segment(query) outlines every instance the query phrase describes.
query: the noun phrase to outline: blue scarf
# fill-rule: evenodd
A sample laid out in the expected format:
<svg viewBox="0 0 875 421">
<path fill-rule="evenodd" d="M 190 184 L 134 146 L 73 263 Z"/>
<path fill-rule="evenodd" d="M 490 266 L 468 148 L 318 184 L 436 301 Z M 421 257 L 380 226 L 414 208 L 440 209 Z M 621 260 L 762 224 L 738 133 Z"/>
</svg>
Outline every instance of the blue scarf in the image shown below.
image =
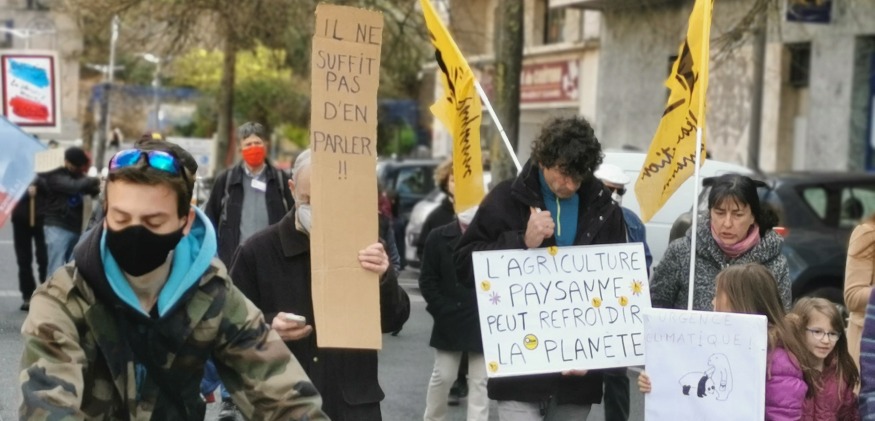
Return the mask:
<svg viewBox="0 0 875 421">
<path fill-rule="evenodd" d="M 556 225 L 554 233 L 556 240 L 557 246 L 568 246 L 573 245 L 577 232 L 577 225 L 580 199 L 577 193 L 566 199 L 559 199 L 550 189 L 544 177 L 541 169 L 538 170 L 541 191 L 547 210 L 549 210 Z"/>
</svg>

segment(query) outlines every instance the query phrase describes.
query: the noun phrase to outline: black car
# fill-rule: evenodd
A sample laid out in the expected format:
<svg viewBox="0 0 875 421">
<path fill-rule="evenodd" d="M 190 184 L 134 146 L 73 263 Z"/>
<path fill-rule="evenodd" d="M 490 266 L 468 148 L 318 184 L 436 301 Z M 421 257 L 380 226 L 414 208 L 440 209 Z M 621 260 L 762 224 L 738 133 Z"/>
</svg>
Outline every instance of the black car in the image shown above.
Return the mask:
<svg viewBox="0 0 875 421">
<path fill-rule="evenodd" d="M 392 211 L 394 219 L 393 227 L 397 246 L 402 259 L 402 267 L 406 264 L 405 260 L 404 239 L 406 225 L 409 220 L 413 207 L 435 189 L 434 170 L 441 161 L 433 159 L 406 159 L 404 160 L 391 160 L 379 161 L 377 165 L 377 174 L 380 186 L 392 203 Z"/>
<path fill-rule="evenodd" d="M 864 218 L 875 213 L 875 174 L 839 172 L 788 172 L 770 174 L 760 177 L 769 186 L 759 190 L 762 203 L 774 209 L 779 218 L 779 226 L 775 229 L 784 237 L 783 252 L 788 261 L 793 297 L 814 296 L 825 298 L 839 304 L 843 303 L 844 277 L 849 238 L 853 229 Z M 684 233 L 690 224 L 690 213 L 680 216 L 672 228 L 672 239 Z M 699 212 L 707 212 L 707 186 L 700 197 Z"/>
</svg>

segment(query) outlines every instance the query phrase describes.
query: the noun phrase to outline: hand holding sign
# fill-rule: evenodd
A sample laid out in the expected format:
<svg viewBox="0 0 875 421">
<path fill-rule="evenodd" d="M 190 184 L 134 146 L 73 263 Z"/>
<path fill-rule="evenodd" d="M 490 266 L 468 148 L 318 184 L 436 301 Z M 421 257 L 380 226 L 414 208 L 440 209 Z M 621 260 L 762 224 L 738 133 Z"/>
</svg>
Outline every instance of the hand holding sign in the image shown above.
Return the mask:
<svg viewBox="0 0 875 421">
<path fill-rule="evenodd" d="M 389 259 L 381 243 L 378 242 L 370 245 L 364 249 L 359 251 L 358 258 L 363 269 L 376 273 L 381 276 L 388 270 L 389 263 Z"/>
<path fill-rule="evenodd" d="M 549 211 L 538 211 L 532 207 L 524 239 L 527 248 L 535 248 L 540 246 L 546 238 L 553 237 L 555 224 Z"/>
</svg>

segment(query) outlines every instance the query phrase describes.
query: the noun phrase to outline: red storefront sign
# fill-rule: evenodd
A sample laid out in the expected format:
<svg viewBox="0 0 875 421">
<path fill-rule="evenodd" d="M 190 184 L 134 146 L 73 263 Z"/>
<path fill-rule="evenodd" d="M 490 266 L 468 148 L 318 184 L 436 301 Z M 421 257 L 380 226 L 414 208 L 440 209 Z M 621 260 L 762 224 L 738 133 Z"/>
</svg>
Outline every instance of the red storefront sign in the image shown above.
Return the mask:
<svg viewBox="0 0 875 421">
<path fill-rule="evenodd" d="M 579 79 L 579 65 L 577 60 L 569 59 L 558 61 L 527 64 L 523 64 L 521 79 L 521 103 L 525 104 L 538 103 L 562 103 L 577 102 L 579 97 L 578 83 Z"/>
</svg>

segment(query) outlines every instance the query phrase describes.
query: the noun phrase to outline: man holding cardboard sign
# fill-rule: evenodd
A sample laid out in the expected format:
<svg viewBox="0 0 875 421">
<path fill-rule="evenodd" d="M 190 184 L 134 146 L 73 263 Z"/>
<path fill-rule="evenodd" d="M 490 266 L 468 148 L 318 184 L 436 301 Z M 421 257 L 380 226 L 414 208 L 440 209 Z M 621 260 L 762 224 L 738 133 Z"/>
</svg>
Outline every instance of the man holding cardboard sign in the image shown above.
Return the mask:
<svg viewBox="0 0 875 421">
<path fill-rule="evenodd" d="M 317 337 L 325 330 L 322 319 L 315 318 L 313 292 L 318 287 L 312 279 L 310 260 L 313 245 L 310 236 L 312 231 L 311 206 L 311 175 L 317 171 L 310 163 L 310 153 L 308 149 L 296 159 L 289 187 L 294 192 L 295 208 L 278 223 L 254 235 L 238 249 L 230 272 L 238 288 L 259 308 L 299 361 L 323 397 L 323 410 L 333 420 L 381 420 L 380 403 L 384 396 L 377 379 L 377 350 L 326 348 L 317 346 Z M 377 323 L 384 333 L 400 330 L 409 316 L 410 306 L 408 297 L 397 281 L 397 273 L 390 264 L 382 243 L 376 242 L 358 252 L 357 260 L 360 268 L 379 276 L 379 312 Z M 363 318 L 368 316 L 350 311 L 355 316 Z M 376 209 L 372 209 L 373 217 L 377 217 Z M 380 233 L 385 239 L 386 231 Z"/>
<path fill-rule="evenodd" d="M 471 255 L 474 251 L 524 249 L 540 247 L 626 243 L 626 232 L 621 209 L 611 200 L 610 193 L 592 174 L 602 161 L 601 147 L 589 123 L 581 117 L 567 117 L 548 122 L 534 142 L 531 157 L 516 179 L 501 182 L 486 196 L 476 216 L 458 244 L 455 255 L 460 281 L 468 285 L 475 284 Z M 602 376 L 600 372 L 572 372 L 490 378 L 488 385 L 489 397 L 498 401 L 500 420 L 542 420 L 545 416 L 552 420 L 585 420 L 592 404 L 599 403 L 602 397 Z"/>
</svg>

